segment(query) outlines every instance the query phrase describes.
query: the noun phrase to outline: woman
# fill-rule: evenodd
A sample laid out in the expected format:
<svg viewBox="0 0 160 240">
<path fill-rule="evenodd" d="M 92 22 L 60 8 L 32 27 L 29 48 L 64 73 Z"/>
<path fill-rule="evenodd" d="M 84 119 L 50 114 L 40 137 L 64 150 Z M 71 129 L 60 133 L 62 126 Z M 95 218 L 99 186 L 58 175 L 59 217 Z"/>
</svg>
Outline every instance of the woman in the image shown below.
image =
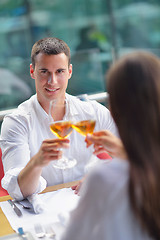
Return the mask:
<svg viewBox="0 0 160 240">
<path fill-rule="evenodd" d="M 107 84 L 109 95 L 110 108 L 114 119 L 117 125 L 122 142 L 107 131 L 98 132 L 86 139 L 93 142 L 95 149 L 95 153 L 101 152 L 105 148 L 115 156 L 111 164 L 101 164 L 98 169 L 91 173 L 83 189 L 82 195 L 78 207 L 72 213 L 69 225 L 63 236 L 63 240 L 77 240 L 81 239 L 86 240 L 141 240 L 160 239 L 160 62 L 158 58 L 150 53 L 140 52 L 135 52 L 124 57 L 111 67 L 107 76 Z"/>
</svg>

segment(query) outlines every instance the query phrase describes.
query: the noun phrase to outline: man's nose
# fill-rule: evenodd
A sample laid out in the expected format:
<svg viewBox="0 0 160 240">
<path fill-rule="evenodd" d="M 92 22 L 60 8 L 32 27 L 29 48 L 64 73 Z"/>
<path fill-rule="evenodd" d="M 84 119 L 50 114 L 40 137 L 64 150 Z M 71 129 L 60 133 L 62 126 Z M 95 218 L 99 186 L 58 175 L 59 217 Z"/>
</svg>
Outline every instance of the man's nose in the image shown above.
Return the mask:
<svg viewBox="0 0 160 240">
<path fill-rule="evenodd" d="M 53 84 L 57 82 L 57 81 L 56 77 L 54 73 L 50 73 L 49 77 L 48 78 L 48 82 L 49 84 Z"/>
</svg>

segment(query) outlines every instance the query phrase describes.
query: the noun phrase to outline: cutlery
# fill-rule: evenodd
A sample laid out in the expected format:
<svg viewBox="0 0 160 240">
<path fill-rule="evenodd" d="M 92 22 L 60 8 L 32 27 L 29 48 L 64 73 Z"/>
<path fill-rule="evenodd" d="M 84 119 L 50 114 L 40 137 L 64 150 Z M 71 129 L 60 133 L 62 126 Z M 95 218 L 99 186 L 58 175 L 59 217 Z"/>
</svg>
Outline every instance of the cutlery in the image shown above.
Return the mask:
<svg viewBox="0 0 160 240">
<path fill-rule="evenodd" d="M 52 225 L 48 224 L 50 225 L 45 225 L 44 228 L 40 225 L 42 224 L 35 224 L 35 227 L 34 225 L 36 236 L 39 238 L 43 238 L 45 237 L 55 239 L 56 235 L 56 234 L 53 229 Z"/>
<path fill-rule="evenodd" d="M 40 224 L 35 224 L 34 228 L 35 230 L 36 236 L 39 238 L 44 238 L 45 236 L 45 232 Z"/>
<path fill-rule="evenodd" d="M 18 217 L 22 216 L 22 212 L 21 211 L 12 200 L 8 200 L 9 203 L 17 215 Z"/>
<path fill-rule="evenodd" d="M 56 236 L 56 234 L 54 230 L 53 229 L 52 225 L 46 225 L 45 228 L 46 236 L 50 238 L 53 238 L 53 240 Z"/>
</svg>

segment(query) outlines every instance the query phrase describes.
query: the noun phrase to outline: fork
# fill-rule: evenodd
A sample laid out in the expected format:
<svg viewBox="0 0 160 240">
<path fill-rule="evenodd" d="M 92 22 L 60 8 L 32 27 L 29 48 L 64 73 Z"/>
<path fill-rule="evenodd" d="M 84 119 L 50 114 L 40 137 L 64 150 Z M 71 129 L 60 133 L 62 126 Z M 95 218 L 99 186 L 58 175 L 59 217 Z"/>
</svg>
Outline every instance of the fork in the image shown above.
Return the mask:
<svg viewBox="0 0 160 240">
<path fill-rule="evenodd" d="M 56 234 L 53 229 L 52 225 L 50 224 L 44 226 L 44 230 L 43 227 L 42 228 L 41 224 L 35 224 L 34 228 L 35 228 L 36 235 L 38 238 L 42 238 L 46 237 L 55 239 L 56 235 Z"/>
<path fill-rule="evenodd" d="M 46 225 L 45 228 L 46 236 L 50 238 L 53 238 L 53 240 L 56 236 L 56 234 L 54 230 L 53 229 L 52 225 L 50 224 L 48 225 Z"/>
<path fill-rule="evenodd" d="M 40 224 L 35 224 L 35 227 L 34 225 L 36 236 L 39 238 L 44 238 L 46 234 L 45 233 L 45 232 Z"/>
</svg>

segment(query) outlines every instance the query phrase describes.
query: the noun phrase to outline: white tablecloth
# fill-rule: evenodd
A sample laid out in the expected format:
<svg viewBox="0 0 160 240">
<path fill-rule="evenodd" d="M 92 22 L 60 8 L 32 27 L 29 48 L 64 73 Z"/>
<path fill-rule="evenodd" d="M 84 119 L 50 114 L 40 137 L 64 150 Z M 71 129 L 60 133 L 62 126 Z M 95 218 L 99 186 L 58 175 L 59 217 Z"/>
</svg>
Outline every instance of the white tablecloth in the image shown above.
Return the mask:
<svg viewBox="0 0 160 240">
<path fill-rule="evenodd" d="M 57 191 L 45 193 L 38 196 L 43 203 L 45 208 L 43 212 L 39 214 L 36 214 L 32 211 L 24 209 L 19 203 L 15 203 L 20 209 L 22 212 L 22 216 L 18 217 L 10 205 L 7 201 L 3 202 L 0 203 L 0 207 L 1 207 L 11 226 L 16 232 L 19 227 L 22 227 L 25 232 L 29 231 L 30 232 L 35 236 L 35 232 L 34 227 L 37 223 L 44 227 L 47 225 L 52 225 L 54 230 L 56 234 L 56 240 L 60 239 L 60 237 L 64 229 L 64 222 L 68 221 L 69 217 L 69 213 L 76 207 L 79 199 L 78 195 L 74 194 L 74 191 L 70 188 L 65 188 Z"/>
</svg>

